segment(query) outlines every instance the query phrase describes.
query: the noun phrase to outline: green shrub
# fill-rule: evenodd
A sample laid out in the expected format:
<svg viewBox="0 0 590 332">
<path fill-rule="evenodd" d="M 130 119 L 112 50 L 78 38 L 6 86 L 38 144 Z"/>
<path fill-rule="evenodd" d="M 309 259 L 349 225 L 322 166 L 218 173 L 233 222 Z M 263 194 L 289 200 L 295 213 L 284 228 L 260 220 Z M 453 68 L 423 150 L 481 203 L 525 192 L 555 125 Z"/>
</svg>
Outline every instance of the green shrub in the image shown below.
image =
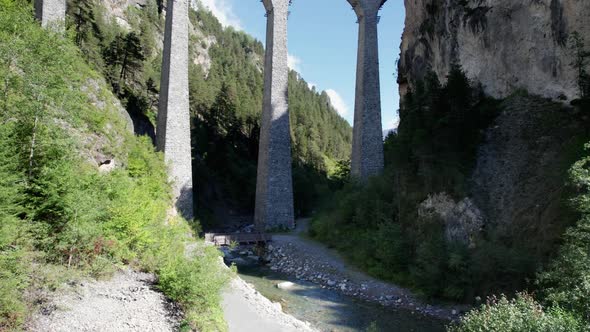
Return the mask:
<svg viewBox="0 0 590 332">
<path fill-rule="evenodd" d="M 561 309 L 557 308 L 546 310 L 529 295 L 525 294 L 518 294 L 515 299 L 509 300 L 504 296 L 497 298 L 492 298 L 488 299 L 488 303 L 484 305 L 478 310 L 472 311 L 462 318 L 460 324 L 450 326 L 448 330 L 451 332 L 494 332 L 498 331 L 507 332 L 568 332 L 585 331 L 583 324 L 573 316 Z"/>
<path fill-rule="evenodd" d="M 564 243 L 557 255 L 545 272 L 539 274 L 538 282 L 548 303 L 560 306 L 576 313 L 590 322 L 590 167 L 590 155 L 575 163 L 570 172 L 570 176 L 573 182 L 579 189 L 580 193 L 574 200 L 574 204 L 583 216 L 579 222 L 568 230 L 564 237 Z M 590 150 L 590 144 L 586 144 L 586 149 Z"/>
<path fill-rule="evenodd" d="M 219 305 L 222 287 L 228 279 L 228 273 L 220 269 L 221 262 L 216 248 L 208 246 L 191 258 L 186 258 L 180 253 L 175 253 L 157 270 L 159 277 L 159 286 L 166 295 L 182 304 L 186 309 L 187 318 L 199 331 L 225 331 L 227 328 L 224 321 L 222 309 Z"/>
</svg>

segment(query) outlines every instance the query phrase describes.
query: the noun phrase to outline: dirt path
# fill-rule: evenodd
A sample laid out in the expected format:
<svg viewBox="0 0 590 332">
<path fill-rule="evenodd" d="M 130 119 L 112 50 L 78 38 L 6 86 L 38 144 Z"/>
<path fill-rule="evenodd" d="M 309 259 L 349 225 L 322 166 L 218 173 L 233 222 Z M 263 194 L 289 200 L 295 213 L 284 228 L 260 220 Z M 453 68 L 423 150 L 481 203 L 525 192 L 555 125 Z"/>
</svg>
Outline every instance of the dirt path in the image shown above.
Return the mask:
<svg viewBox="0 0 590 332">
<path fill-rule="evenodd" d="M 86 281 L 67 286 L 57 294 L 51 302 L 43 307 L 33 318 L 28 330 L 42 332 L 109 332 L 152 331 L 156 332 L 177 331 L 182 317 L 182 312 L 161 293 L 153 289 L 155 279 L 153 275 L 128 270 L 119 272 L 109 281 Z"/>
<path fill-rule="evenodd" d="M 27 331 L 40 332 L 165 332 L 178 331 L 183 317 L 182 311 L 161 293 L 154 289 L 155 276 L 149 274 L 126 270 L 118 272 L 108 281 L 87 280 L 66 285 L 52 296 L 52 300 L 43 306 L 33 317 L 27 327 Z M 260 294 L 250 285 L 236 276 L 222 293 L 222 306 L 230 332 L 311 332 L 315 331 L 310 325 L 284 313 L 279 303 L 274 303 Z"/>
<path fill-rule="evenodd" d="M 271 269 L 276 270 L 293 275 L 299 279 L 310 281 L 328 288 L 336 289 L 345 294 L 373 302 L 377 302 L 383 305 L 408 309 L 430 316 L 447 320 L 457 319 L 459 314 L 468 308 L 457 306 L 440 306 L 430 305 L 419 300 L 408 290 L 393 284 L 378 280 L 366 274 L 347 263 L 340 254 L 319 243 L 301 236 L 307 231 L 309 223 L 308 219 L 297 220 L 297 228 L 292 234 L 285 234 L 273 235 L 273 240 L 269 254 Z"/>
</svg>

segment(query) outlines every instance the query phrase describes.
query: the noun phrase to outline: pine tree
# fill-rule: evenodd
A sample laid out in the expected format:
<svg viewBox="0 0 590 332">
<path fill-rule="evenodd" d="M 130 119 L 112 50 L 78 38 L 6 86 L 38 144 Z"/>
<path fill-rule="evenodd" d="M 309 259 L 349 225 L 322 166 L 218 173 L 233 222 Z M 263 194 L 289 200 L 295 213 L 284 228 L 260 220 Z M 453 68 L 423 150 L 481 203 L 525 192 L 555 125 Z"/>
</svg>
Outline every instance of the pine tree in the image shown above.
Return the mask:
<svg viewBox="0 0 590 332">
<path fill-rule="evenodd" d="M 574 53 L 574 61 L 572 65 L 575 69 L 577 73 L 577 81 L 580 91 L 580 95 L 582 99 L 586 98 L 590 98 L 590 75 L 586 70 L 587 65 L 590 58 L 590 51 L 586 51 L 584 42 L 582 36 L 577 32 L 573 32 L 571 38 L 571 48 Z"/>
<path fill-rule="evenodd" d="M 236 136 L 236 134 L 239 130 L 239 126 L 236 115 L 236 94 L 235 89 L 232 89 L 229 85 L 224 82 L 220 91 L 210 111 L 210 115 L 209 119 L 210 123 L 216 130 L 218 135 L 228 137 L 230 140 Z"/>
<path fill-rule="evenodd" d="M 124 42 L 124 46 L 123 57 L 121 64 L 121 73 L 120 78 L 125 79 L 127 78 L 127 74 L 130 72 L 141 69 L 145 57 L 143 48 L 139 38 L 135 32 L 131 32 L 125 36 Z"/>
<path fill-rule="evenodd" d="M 126 35 L 119 34 L 104 51 L 103 55 L 105 62 L 110 66 L 110 71 L 107 75 L 115 89 L 119 93 L 121 92 L 122 83 L 128 78 L 128 74 L 140 70 L 143 66 L 143 62 L 146 59 L 143 50 L 140 40 L 135 32 L 131 32 Z M 117 78 L 114 77 L 114 72 L 118 69 L 119 73 Z"/>
<path fill-rule="evenodd" d="M 76 34 L 75 41 L 78 46 L 81 46 L 83 41 L 88 39 L 90 33 L 93 32 L 93 29 L 97 29 L 96 24 L 94 13 L 94 0 L 77 0 L 75 1 L 70 1 L 68 5 L 68 14 L 72 17 L 74 29 Z"/>
</svg>

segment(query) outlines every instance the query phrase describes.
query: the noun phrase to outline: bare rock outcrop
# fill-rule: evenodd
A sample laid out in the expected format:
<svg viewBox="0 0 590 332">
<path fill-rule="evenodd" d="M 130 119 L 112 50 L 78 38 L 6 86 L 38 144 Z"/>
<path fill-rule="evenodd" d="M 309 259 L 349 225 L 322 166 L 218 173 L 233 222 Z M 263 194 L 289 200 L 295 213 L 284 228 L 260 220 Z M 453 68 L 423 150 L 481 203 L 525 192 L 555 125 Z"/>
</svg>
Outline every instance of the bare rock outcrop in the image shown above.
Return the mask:
<svg viewBox="0 0 590 332">
<path fill-rule="evenodd" d="M 202 30 L 201 26 L 192 24 L 192 21 L 189 25 L 189 35 L 197 41 L 196 43 L 191 43 L 190 52 L 191 62 L 196 65 L 200 65 L 203 70 L 205 75 L 208 75 L 212 64 L 212 60 L 209 54 L 209 50 L 213 45 L 217 43 L 215 37 L 206 35 Z M 145 0 L 99 0 L 105 9 L 104 14 L 106 19 L 113 20 L 122 28 L 128 31 L 132 31 L 132 27 L 130 23 L 129 8 L 143 9 L 149 3 Z M 155 35 L 156 40 L 155 45 L 160 52 L 163 48 L 164 36 L 163 24 Z M 198 3 L 194 0 L 189 2 L 192 10 L 201 10 Z M 162 17 L 165 17 L 165 7 L 162 13 Z"/>
<path fill-rule="evenodd" d="M 444 222 L 445 230 L 445 239 L 450 243 L 461 243 L 465 245 L 472 245 L 475 238 L 479 235 L 484 223 L 483 215 L 479 209 L 470 198 L 465 198 L 457 202 L 445 193 L 438 193 L 430 196 L 423 202 L 419 205 L 418 214 L 419 218 L 429 219 L 434 218 L 438 219 Z"/>
<path fill-rule="evenodd" d="M 568 46 L 569 35 L 577 31 L 585 40 L 586 45 L 590 45 L 590 1 L 584 0 L 405 0 L 406 12 L 406 22 L 402 39 L 399 72 L 400 93 L 404 95 L 430 68 L 438 75 L 439 79 L 444 80 L 449 71 L 451 64 L 456 63 L 461 65 L 471 79 L 482 84 L 485 93 L 494 97 L 506 97 L 517 89 L 524 89 L 532 93 L 546 97 L 570 100 L 580 95 L 576 82 L 576 73 L 571 65 L 575 57 Z"/>
<path fill-rule="evenodd" d="M 523 94 L 518 94 L 509 98 L 501 104 L 501 112 L 492 125 L 486 132 L 485 140 L 478 150 L 476 166 L 472 178 L 471 192 L 473 201 L 480 207 L 485 216 L 486 224 L 491 223 L 494 229 L 504 235 L 511 237 L 526 238 L 523 243 L 529 246 L 544 248 L 563 232 L 563 228 L 576 219 L 567 213 L 568 200 L 571 196 L 566 183 L 569 167 L 579 158 L 580 150 L 587 136 L 584 120 L 586 116 L 562 105 L 542 98 Z"/>
</svg>

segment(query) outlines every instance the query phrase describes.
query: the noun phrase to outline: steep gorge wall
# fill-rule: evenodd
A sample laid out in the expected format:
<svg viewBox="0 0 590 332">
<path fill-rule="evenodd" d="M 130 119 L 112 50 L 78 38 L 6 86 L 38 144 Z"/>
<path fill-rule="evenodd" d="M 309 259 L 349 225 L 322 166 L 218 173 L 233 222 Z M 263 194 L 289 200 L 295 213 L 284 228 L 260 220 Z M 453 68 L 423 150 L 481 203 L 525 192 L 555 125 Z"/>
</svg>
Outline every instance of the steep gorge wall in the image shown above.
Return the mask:
<svg viewBox="0 0 590 332">
<path fill-rule="evenodd" d="M 406 22 L 402 39 L 399 72 L 400 94 L 404 95 L 429 69 L 433 70 L 441 80 L 445 79 L 452 63 L 459 63 L 471 79 L 482 84 L 484 91 L 489 95 L 500 98 L 505 97 L 519 88 L 544 97 L 574 99 L 579 94 L 576 82 L 576 73 L 571 65 L 574 59 L 572 51 L 568 47 L 569 36 L 576 31 L 585 39 L 586 45 L 590 45 L 590 1 L 586 0 L 405 0 L 406 12 Z"/>
<path fill-rule="evenodd" d="M 402 96 L 431 70 L 444 82 L 452 64 L 459 64 L 473 83 L 480 84 L 486 94 L 498 98 L 506 98 L 499 107 L 499 115 L 486 131 L 478 150 L 467 196 L 473 204 L 472 210 L 482 213 L 483 225 L 477 217 L 447 221 L 447 231 L 468 234 L 479 227 L 481 232 L 493 232 L 506 239 L 528 239 L 524 246 L 544 256 L 575 217 L 566 206 L 571 194 L 567 185 L 568 170 L 579 155 L 583 144 L 589 138 L 585 124 L 586 118 L 576 111 L 556 101 L 560 99 L 565 101 L 578 98 L 577 73 L 573 67 L 574 53 L 569 44 L 571 33 L 578 32 L 588 48 L 590 44 L 590 0 L 406 0 L 406 24 L 402 40 L 398 79 Z M 427 207 L 433 198 L 422 203 L 421 208 Z M 525 89 L 530 94 L 514 92 Z"/>
</svg>

